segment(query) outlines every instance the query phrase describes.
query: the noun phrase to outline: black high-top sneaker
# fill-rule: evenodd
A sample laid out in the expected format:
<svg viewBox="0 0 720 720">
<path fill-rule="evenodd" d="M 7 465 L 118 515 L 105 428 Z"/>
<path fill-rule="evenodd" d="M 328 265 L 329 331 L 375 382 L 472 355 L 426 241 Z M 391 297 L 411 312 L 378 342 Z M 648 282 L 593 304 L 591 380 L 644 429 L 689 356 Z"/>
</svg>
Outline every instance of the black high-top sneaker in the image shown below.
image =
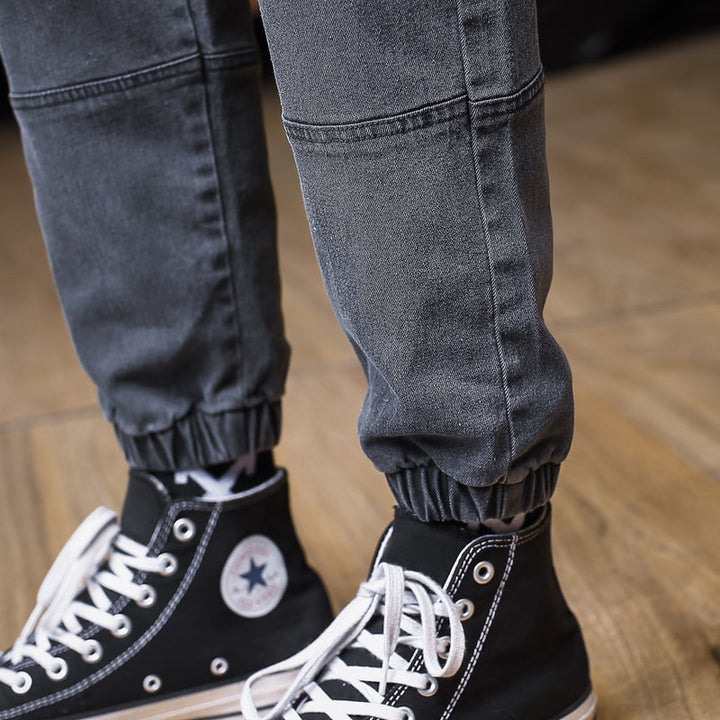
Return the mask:
<svg viewBox="0 0 720 720">
<path fill-rule="evenodd" d="M 242 707 L 246 720 L 259 720 L 256 691 L 279 673 L 299 671 L 296 679 L 265 719 L 308 720 L 375 718 L 382 720 L 589 720 L 595 716 L 596 699 L 591 689 L 587 659 L 581 632 L 560 591 L 551 560 L 549 508 L 543 508 L 527 528 L 505 534 L 478 535 L 458 525 L 422 523 L 401 510 L 380 543 L 373 570 L 356 597 L 317 640 L 294 657 L 254 674 L 243 687 Z"/>
<path fill-rule="evenodd" d="M 238 717 L 241 682 L 251 673 L 306 645 L 331 621 L 328 600 L 319 578 L 308 566 L 293 529 L 288 506 L 286 473 L 280 469 L 272 478 L 251 489 L 217 500 L 172 497 L 155 476 L 131 470 L 127 496 L 119 525 L 113 512 L 100 507 L 83 522 L 59 555 L 39 590 L 38 603 L 14 647 L 0 658 L 0 720 L 41 720 L 61 718 L 100 718 L 104 720 L 186 720 L 222 716 Z M 281 675 L 260 702 L 273 704 L 288 684 Z"/>
</svg>

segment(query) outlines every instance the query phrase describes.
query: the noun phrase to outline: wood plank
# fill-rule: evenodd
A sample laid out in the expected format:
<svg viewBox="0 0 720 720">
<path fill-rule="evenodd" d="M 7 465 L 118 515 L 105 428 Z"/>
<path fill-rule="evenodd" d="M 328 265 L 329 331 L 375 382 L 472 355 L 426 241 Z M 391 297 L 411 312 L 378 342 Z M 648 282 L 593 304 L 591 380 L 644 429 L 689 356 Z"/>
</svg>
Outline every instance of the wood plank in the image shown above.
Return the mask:
<svg viewBox="0 0 720 720">
<path fill-rule="evenodd" d="M 0 422 L 18 418 L 85 407 L 96 403 L 96 390 L 79 365 L 67 331 L 51 276 L 35 212 L 31 186 L 25 168 L 17 130 L 2 126 L 0 130 L 0 297 Z"/>
<path fill-rule="evenodd" d="M 715 70 L 720 64 L 720 35 L 716 34 L 616 60 L 548 79 L 546 109 L 551 192 L 555 231 L 556 277 L 548 304 L 548 316 L 554 324 L 607 314 L 639 306 L 689 298 L 720 289 L 720 258 L 717 229 L 720 224 L 720 145 L 717 141 L 717 129 L 720 125 L 720 87 Z"/>
<path fill-rule="evenodd" d="M 610 400 L 625 414 L 650 429 L 667 445 L 720 481 L 720 366 L 719 338 L 720 334 L 720 301 L 669 310 L 659 314 L 636 314 L 623 321 L 558 333 L 577 377 Z"/>
<path fill-rule="evenodd" d="M 285 430 L 278 454 L 280 461 L 290 468 L 294 517 L 301 537 L 305 541 L 310 559 L 325 578 L 334 608 L 339 609 L 354 596 L 358 585 L 366 576 L 377 539 L 392 518 L 393 499 L 383 476 L 375 470 L 360 448 L 355 429 L 365 390 L 365 382 L 360 370 L 325 370 L 291 373 L 285 405 Z"/>
<path fill-rule="evenodd" d="M 80 522 L 99 504 L 119 509 L 125 486 L 126 467 L 110 427 L 97 409 L 92 415 L 61 421 L 54 420 L 36 421 L 25 428 L 0 430 L 0 541 L 7 550 L 1 563 L 3 575 L 12 579 L 12 583 L 3 583 L 0 595 L 0 648 L 6 648 L 12 643 L 35 603 L 35 595 L 42 579 L 59 550 Z"/>
<path fill-rule="evenodd" d="M 716 717 L 720 695 L 720 667 L 717 649 L 720 645 L 720 546 L 717 533 L 720 484 L 670 450 L 665 443 L 638 423 L 624 417 L 607 398 L 580 383 L 577 389 L 577 429 L 575 445 L 565 465 L 555 504 L 555 554 L 562 585 L 582 624 L 589 647 L 594 680 L 601 704 L 600 718 L 658 720 L 711 720 Z"/>
</svg>

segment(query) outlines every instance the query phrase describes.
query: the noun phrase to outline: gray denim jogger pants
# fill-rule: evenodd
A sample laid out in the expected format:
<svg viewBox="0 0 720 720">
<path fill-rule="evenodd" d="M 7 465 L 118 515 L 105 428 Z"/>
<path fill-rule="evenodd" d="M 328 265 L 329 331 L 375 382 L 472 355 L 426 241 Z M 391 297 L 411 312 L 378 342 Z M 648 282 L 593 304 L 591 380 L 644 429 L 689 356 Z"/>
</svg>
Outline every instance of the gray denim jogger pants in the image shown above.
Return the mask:
<svg viewBox="0 0 720 720">
<path fill-rule="evenodd" d="M 533 0 L 301 0 L 263 0 L 261 7 L 281 97 L 285 127 L 295 155 L 313 238 L 331 304 L 367 375 L 368 389 L 358 425 L 362 448 L 387 478 L 399 502 L 423 519 L 463 521 L 514 514 L 548 501 L 572 436 L 572 395 L 568 366 L 541 315 L 551 279 L 552 237 L 544 146 L 543 90 Z M 57 287 L 79 357 L 99 389 L 100 402 L 131 464 L 156 470 L 200 466 L 273 446 L 279 439 L 280 406 L 289 356 L 280 309 L 274 214 L 257 86 L 257 56 L 248 9 L 238 0 L 190 0 L 93 2 L 0 0 L 0 44 Z"/>
</svg>

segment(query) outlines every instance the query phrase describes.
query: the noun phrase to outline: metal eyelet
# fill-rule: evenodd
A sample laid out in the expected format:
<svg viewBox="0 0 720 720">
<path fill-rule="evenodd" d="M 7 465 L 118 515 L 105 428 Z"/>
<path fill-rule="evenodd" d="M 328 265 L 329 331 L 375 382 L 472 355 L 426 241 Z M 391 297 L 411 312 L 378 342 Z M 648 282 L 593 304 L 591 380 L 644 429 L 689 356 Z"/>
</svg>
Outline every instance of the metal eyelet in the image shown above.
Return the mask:
<svg viewBox="0 0 720 720">
<path fill-rule="evenodd" d="M 473 572 L 473 577 L 476 583 L 481 584 L 487 584 L 493 579 L 495 572 L 494 566 L 489 561 L 482 561 L 475 565 Z"/>
<path fill-rule="evenodd" d="M 33 683 L 32 678 L 27 672 L 23 671 L 17 673 L 11 687 L 16 694 L 24 694 L 29 691 Z"/>
<path fill-rule="evenodd" d="M 173 533 L 176 539 L 182 542 L 189 542 L 195 535 L 196 530 L 194 524 L 189 518 L 180 518 L 173 524 Z"/>
<path fill-rule="evenodd" d="M 210 665 L 210 670 L 213 675 L 217 676 L 221 676 L 225 675 L 228 671 L 229 665 L 228 661 L 224 658 L 220 657 L 215 657 L 212 661 Z"/>
<path fill-rule="evenodd" d="M 93 664 L 99 661 L 102 657 L 103 652 L 102 647 L 99 642 L 93 639 L 88 639 L 85 644 L 85 649 L 82 654 L 83 660 L 88 663 Z"/>
<path fill-rule="evenodd" d="M 163 576 L 171 576 L 178 570 L 178 562 L 176 557 L 169 553 L 164 553 L 158 556 L 161 565 L 159 573 Z"/>
<path fill-rule="evenodd" d="M 149 675 L 144 678 L 143 683 L 143 687 L 145 691 L 152 694 L 160 690 L 162 683 L 160 679 L 157 675 Z"/>
<path fill-rule="evenodd" d="M 438 682 L 436 678 L 432 676 L 428 675 L 426 678 L 428 682 L 427 687 L 416 690 L 421 696 L 428 697 L 433 696 L 437 692 L 438 688 Z"/>
<path fill-rule="evenodd" d="M 464 621 L 470 618 L 474 613 L 474 604 L 471 600 L 467 599 L 460 599 L 456 604 L 460 613 L 460 620 Z"/>
<path fill-rule="evenodd" d="M 402 706 L 397 709 L 404 711 L 405 715 L 405 720 L 415 720 L 415 715 L 412 709 L 406 706 Z"/>
<path fill-rule="evenodd" d="M 157 594 L 154 588 L 149 585 L 145 584 L 140 586 L 140 592 L 136 604 L 141 607 L 145 608 L 153 606 L 157 598 Z"/>
<path fill-rule="evenodd" d="M 442 659 L 446 659 L 448 656 L 451 642 L 449 637 L 444 637 L 442 638 L 438 638 L 438 641 L 442 643 L 442 647 L 437 650 L 438 656 Z"/>
<path fill-rule="evenodd" d="M 132 627 L 130 619 L 124 615 L 116 615 L 116 623 L 114 627 L 109 630 L 115 637 L 122 638 L 126 637 L 130 634 Z"/>
<path fill-rule="evenodd" d="M 55 662 L 51 668 L 46 670 L 46 674 L 48 678 L 54 681 L 60 681 L 66 677 L 68 673 L 68 664 L 63 658 L 55 658 Z"/>
</svg>

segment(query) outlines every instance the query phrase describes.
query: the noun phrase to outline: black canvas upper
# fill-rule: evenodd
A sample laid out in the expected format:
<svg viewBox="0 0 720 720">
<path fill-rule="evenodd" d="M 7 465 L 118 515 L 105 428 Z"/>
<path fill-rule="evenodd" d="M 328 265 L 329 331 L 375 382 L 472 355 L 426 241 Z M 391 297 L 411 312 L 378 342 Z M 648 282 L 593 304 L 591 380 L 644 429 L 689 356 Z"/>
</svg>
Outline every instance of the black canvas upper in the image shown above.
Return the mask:
<svg viewBox="0 0 720 720">
<path fill-rule="evenodd" d="M 416 720 L 561 720 L 588 697 L 591 691 L 588 662 L 580 629 L 561 592 L 552 563 L 550 540 L 551 508 L 538 511 L 537 520 L 519 532 L 480 536 L 459 525 L 421 522 L 399 508 L 394 521 L 381 540 L 374 563 L 386 562 L 424 573 L 441 584 L 455 602 L 464 599 L 472 601 L 475 613 L 463 623 L 466 646 L 462 666 L 453 677 L 439 679 L 436 694 L 425 698 L 415 689 L 390 683 L 384 703 L 410 709 Z M 321 686 L 332 699 L 363 700 L 362 695 L 349 684 L 335 679 L 321 681 Z M 365 665 L 379 666 L 378 659 L 358 647 L 347 647 L 339 657 L 350 666 Z M 411 670 L 425 671 L 421 652 L 399 644 L 396 651 L 411 661 Z M 472 575 L 477 563 L 490 561 L 495 571 L 491 581 L 480 585 Z M 378 613 L 366 628 L 373 633 L 381 633 L 383 619 Z M 303 720 L 327 720 L 321 713 L 302 713 Z M 447 619 L 439 622 L 439 635 L 446 631 Z"/>
<path fill-rule="evenodd" d="M 152 608 L 143 608 L 124 596 L 114 595 L 114 612 L 122 612 L 131 620 L 132 630 L 128 638 L 117 638 L 105 629 L 87 625 L 84 637 L 94 637 L 103 645 L 104 655 L 99 663 L 89 664 L 73 651 L 59 645 L 53 651 L 66 659 L 70 668 L 65 680 L 54 682 L 33 661 L 25 660 L 21 666 L 34 678 L 30 691 L 22 696 L 0 683 L 0 720 L 42 720 L 89 715 L 133 702 L 154 701 L 168 695 L 239 679 L 298 650 L 314 638 L 330 620 L 329 604 L 322 584 L 307 564 L 295 534 L 289 514 L 287 480 L 284 473 L 243 496 L 225 501 L 208 501 L 195 498 L 172 499 L 162 484 L 151 475 L 134 471 L 131 475 L 121 522 L 122 532 L 136 541 L 150 545 L 150 556 L 169 552 L 178 559 L 178 570 L 170 577 L 150 573 L 146 579 L 158 593 Z M 244 617 L 233 612 L 223 600 L 218 584 L 229 554 L 246 538 L 257 534 L 267 538 L 281 551 L 287 571 L 287 586 L 277 606 L 262 617 Z M 173 533 L 173 524 L 179 517 L 192 521 L 196 532 L 191 540 L 182 543 Z M 161 690 L 149 697 L 142 682 L 150 673 L 162 678 Z M 226 658 L 230 668 L 226 675 L 216 678 L 209 669 L 215 657 Z M 143 573 L 137 573 L 137 582 L 143 582 Z"/>
</svg>

